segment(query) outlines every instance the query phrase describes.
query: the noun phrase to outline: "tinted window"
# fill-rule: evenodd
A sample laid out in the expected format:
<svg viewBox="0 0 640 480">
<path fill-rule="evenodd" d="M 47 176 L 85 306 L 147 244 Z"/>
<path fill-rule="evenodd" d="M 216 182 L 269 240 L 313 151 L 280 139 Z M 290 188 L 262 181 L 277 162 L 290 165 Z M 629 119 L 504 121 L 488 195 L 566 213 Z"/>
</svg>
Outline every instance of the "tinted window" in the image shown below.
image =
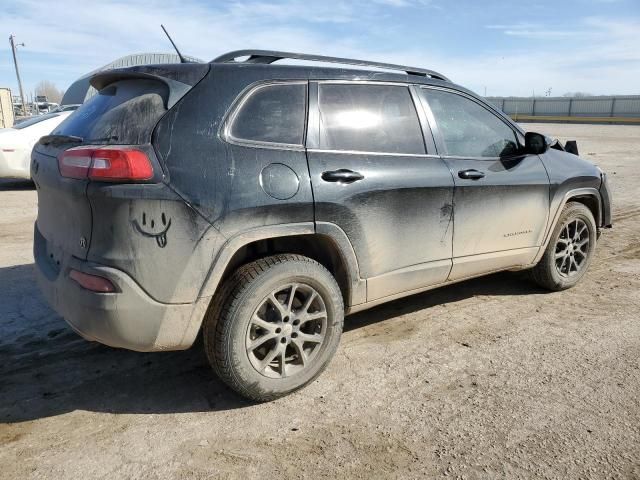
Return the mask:
<svg viewBox="0 0 640 480">
<path fill-rule="evenodd" d="M 122 80 L 104 88 L 82 105 L 57 128 L 53 133 L 57 134 L 78 136 L 84 139 L 84 143 L 113 144 L 141 144 L 149 141 L 154 127 L 162 115 L 166 112 L 165 101 L 169 91 L 165 84 L 151 80 Z"/>
<path fill-rule="evenodd" d="M 408 88 L 402 86 L 370 85 L 321 84 L 319 100 L 320 112 L 320 149 L 409 154 L 425 154 L 423 138 L 417 114 Z"/>
<path fill-rule="evenodd" d="M 479 104 L 463 96 L 439 90 L 421 89 L 427 99 L 437 123 L 446 148 L 446 154 L 454 156 L 471 157 L 496 157 L 514 154 L 517 150 L 517 141 L 514 131 L 502 121 Z"/>
<path fill-rule="evenodd" d="M 306 94 L 306 84 L 277 84 L 261 87 L 251 93 L 248 99 L 243 103 L 233 121 L 230 132 L 232 138 L 260 142 L 302 145 L 304 134 Z"/>
</svg>

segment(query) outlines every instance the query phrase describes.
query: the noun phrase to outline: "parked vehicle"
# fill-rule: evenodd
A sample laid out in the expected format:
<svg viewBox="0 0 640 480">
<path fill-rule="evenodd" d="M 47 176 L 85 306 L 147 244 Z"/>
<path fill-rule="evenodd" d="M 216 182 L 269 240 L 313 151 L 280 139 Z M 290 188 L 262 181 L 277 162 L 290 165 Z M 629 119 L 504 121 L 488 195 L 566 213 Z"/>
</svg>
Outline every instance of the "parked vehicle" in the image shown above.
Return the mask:
<svg viewBox="0 0 640 480">
<path fill-rule="evenodd" d="M 606 174 L 545 136 L 525 131 L 494 107 L 435 71 L 371 62 L 268 51 L 236 51 L 205 64 L 147 66 L 113 70 L 95 75 L 91 84 L 100 92 L 35 147 L 31 164 L 39 200 L 34 249 L 39 283 L 48 301 L 83 337 L 109 345 L 142 351 L 188 349 L 201 330 L 209 361 L 222 380 L 239 393 L 257 401 L 272 400 L 302 387 L 317 377 L 336 353 L 345 315 L 411 294 L 501 270 L 531 269 L 534 280 L 549 290 L 569 289 L 583 277 L 592 259 L 600 229 L 612 225 Z M 282 58 L 353 64 L 368 70 L 272 64 Z"/>
<path fill-rule="evenodd" d="M 15 124 L 10 128 L 0 129 L 0 178 L 13 178 L 30 179 L 30 166 L 31 152 L 35 144 L 43 135 L 47 135 L 73 112 L 62 112 L 60 113 L 50 113 L 33 117 Z"/>
<path fill-rule="evenodd" d="M 75 111 L 76 110 L 80 107 L 80 104 L 69 104 L 67 105 L 61 105 L 52 110 L 52 113 L 59 112 Z"/>
</svg>

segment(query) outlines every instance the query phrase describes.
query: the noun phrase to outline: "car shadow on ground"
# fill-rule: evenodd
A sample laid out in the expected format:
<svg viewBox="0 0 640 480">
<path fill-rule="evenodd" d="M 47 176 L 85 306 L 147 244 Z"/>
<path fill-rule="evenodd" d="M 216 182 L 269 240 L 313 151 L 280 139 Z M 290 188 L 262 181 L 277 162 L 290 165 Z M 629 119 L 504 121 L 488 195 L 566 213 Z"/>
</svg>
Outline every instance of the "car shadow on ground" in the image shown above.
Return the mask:
<svg viewBox="0 0 640 480">
<path fill-rule="evenodd" d="M 9 191 L 14 190 L 16 191 L 33 190 L 35 189 L 35 184 L 30 180 L 8 179 L 0 179 L 0 191 Z"/>
<path fill-rule="evenodd" d="M 386 303 L 372 309 L 357 313 L 346 318 L 344 331 L 346 332 L 372 324 L 381 322 L 399 316 L 422 310 L 426 310 L 435 306 L 454 303 L 471 297 L 488 296 L 518 296 L 532 294 L 550 293 L 538 286 L 530 280 L 527 272 L 521 271 L 519 272 L 501 272 L 464 281 L 406 297 Z"/>
<path fill-rule="evenodd" d="M 0 422 L 15 423 L 53 416 L 77 410 L 111 413 L 150 414 L 223 411 L 253 405 L 225 387 L 211 371 L 203 351 L 201 338 L 190 350 L 175 352 L 141 353 L 116 349 L 83 340 L 68 327 L 65 322 L 46 305 L 35 284 L 32 264 L 0 268 L 0 284 L 10 286 L 0 292 L 0 383 L 1 389 Z M 348 317 L 345 331 L 384 321 L 396 316 L 479 295 L 524 295 L 543 292 L 518 273 L 501 273 L 401 299 Z"/>
</svg>

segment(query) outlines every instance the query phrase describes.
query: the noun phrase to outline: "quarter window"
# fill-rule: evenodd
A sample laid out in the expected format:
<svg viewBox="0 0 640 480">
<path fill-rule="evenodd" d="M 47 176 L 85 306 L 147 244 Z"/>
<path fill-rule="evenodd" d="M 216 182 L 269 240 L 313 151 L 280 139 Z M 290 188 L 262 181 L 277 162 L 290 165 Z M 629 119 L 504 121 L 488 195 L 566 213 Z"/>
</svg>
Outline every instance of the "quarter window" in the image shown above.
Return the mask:
<svg viewBox="0 0 640 480">
<path fill-rule="evenodd" d="M 319 143 L 320 149 L 405 154 L 425 154 L 425 149 L 421 129 L 415 108 L 407 86 L 348 84 L 319 84 L 320 134 Z"/>
<path fill-rule="evenodd" d="M 446 154 L 451 156 L 472 157 L 500 157 L 515 154 L 518 150 L 518 143 L 514 131 L 496 116 L 477 103 L 463 96 L 441 90 L 427 89 L 421 89 L 422 93 L 426 98 L 434 116 L 446 149 Z"/>
<path fill-rule="evenodd" d="M 306 84 L 274 84 L 259 87 L 241 104 L 240 109 L 234 117 L 229 131 L 231 138 L 242 141 L 296 145 L 303 145 L 306 110 Z"/>
</svg>

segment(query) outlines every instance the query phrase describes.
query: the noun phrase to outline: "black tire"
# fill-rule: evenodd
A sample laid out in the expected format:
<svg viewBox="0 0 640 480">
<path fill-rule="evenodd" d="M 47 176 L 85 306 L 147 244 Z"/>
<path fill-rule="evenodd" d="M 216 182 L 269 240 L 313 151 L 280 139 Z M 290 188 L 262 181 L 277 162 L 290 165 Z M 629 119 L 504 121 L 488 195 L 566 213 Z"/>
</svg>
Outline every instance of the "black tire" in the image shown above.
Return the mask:
<svg viewBox="0 0 640 480">
<path fill-rule="evenodd" d="M 583 204 L 575 202 L 568 202 L 563 209 L 541 260 L 531 271 L 531 277 L 536 283 L 544 288 L 554 291 L 558 291 L 570 288 L 577 284 L 585 274 L 594 256 L 597 236 L 597 228 L 592 212 Z M 576 230 L 578 225 L 585 226 L 587 230 L 582 230 L 588 237 L 588 243 L 584 247 L 577 247 L 579 243 L 584 242 L 584 236 L 580 237 L 581 241 L 573 241 L 576 237 Z M 582 261 L 578 270 L 573 271 L 571 261 L 575 256 L 575 262 Z M 574 250 L 568 249 L 570 244 Z"/>
<path fill-rule="evenodd" d="M 204 320 L 203 327 L 204 346 L 209 362 L 219 377 L 231 388 L 246 398 L 259 402 L 270 401 L 291 393 L 310 383 L 322 373 L 334 355 L 343 329 L 344 309 L 341 292 L 334 278 L 322 265 L 307 257 L 291 254 L 280 254 L 258 260 L 239 268 L 222 286 Z M 248 347 L 258 340 L 277 334 L 277 336 L 266 341 L 250 352 Z M 261 319 L 271 317 L 267 322 L 270 330 L 264 330 L 254 322 Z M 288 297 L 279 305 L 290 313 L 285 313 L 273 304 L 272 295 L 275 299 Z M 275 351 L 280 351 L 277 357 L 268 363 L 267 357 Z M 304 312 L 302 303 L 311 302 Z M 302 337 L 315 340 L 307 343 Z M 322 343 L 317 342 L 316 338 L 322 338 Z M 260 372 L 261 364 L 267 364 Z M 263 351 L 268 353 L 259 358 Z M 258 335 L 253 341 L 252 335 Z"/>
</svg>

